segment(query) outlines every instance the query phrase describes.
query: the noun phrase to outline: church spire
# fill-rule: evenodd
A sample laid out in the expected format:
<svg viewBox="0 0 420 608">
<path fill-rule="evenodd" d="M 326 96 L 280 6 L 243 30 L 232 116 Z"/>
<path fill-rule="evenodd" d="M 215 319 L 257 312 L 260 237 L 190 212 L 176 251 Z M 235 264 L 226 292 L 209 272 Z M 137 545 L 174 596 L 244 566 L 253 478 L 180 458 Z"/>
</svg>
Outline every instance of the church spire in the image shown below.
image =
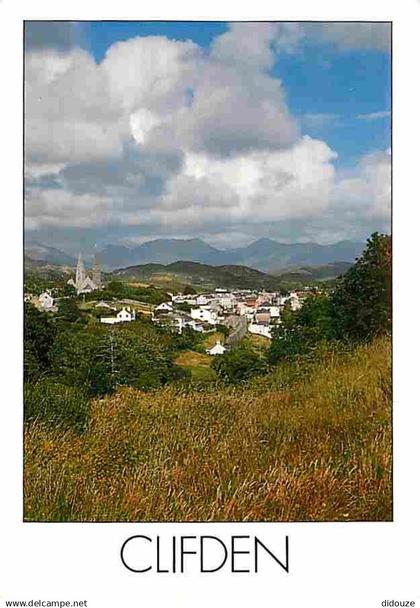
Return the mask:
<svg viewBox="0 0 420 608">
<path fill-rule="evenodd" d="M 86 277 L 86 273 L 84 264 L 81 252 L 80 251 L 76 270 L 76 289 L 80 289 L 84 282 Z"/>
<path fill-rule="evenodd" d="M 95 284 L 97 288 L 101 288 L 101 282 L 102 284 L 101 275 L 101 269 L 99 261 L 98 256 L 95 248 L 95 254 L 92 265 L 92 279 Z"/>
</svg>

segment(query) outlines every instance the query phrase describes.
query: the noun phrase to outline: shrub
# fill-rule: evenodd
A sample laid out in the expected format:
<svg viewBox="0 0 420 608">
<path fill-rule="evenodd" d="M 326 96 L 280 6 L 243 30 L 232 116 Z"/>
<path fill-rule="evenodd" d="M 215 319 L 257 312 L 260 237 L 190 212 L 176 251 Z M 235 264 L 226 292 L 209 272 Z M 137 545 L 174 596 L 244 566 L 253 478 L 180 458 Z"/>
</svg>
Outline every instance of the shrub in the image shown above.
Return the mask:
<svg viewBox="0 0 420 608">
<path fill-rule="evenodd" d="M 245 344 L 241 344 L 229 352 L 219 356 L 215 356 L 212 362 L 212 366 L 220 378 L 226 382 L 231 383 L 238 383 L 246 381 L 255 376 L 265 373 L 267 370 L 267 365 L 264 359 L 249 346 Z"/>
</svg>

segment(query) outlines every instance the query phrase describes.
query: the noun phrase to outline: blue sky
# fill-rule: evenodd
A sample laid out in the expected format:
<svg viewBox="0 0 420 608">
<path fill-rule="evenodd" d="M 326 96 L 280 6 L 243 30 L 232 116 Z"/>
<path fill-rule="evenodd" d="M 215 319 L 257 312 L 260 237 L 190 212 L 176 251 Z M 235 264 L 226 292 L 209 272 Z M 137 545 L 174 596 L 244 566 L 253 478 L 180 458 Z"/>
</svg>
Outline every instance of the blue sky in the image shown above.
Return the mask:
<svg viewBox="0 0 420 608">
<path fill-rule="evenodd" d="M 96 235 L 96 241 L 136 242 L 162 236 L 198 236 L 218 245 L 241 244 L 262 236 L 286 240 L 331 242 L 340 238 L 365 239 L 369 230 L 389 228 L 391 65 L 389 24 L 280 23 L 234 24 L 218 22 L 128 22 L 30 23 L 26 24 L 27 80 L 27 132 L 38 135 L 27 139 L 27 180 L 29 231 L 35 237 L 61 233 L 66 241 L 78 231 Z M 93 207 L 76 226 L 71 205 L 83 215 L 90 203 Z M 101 205 L 108 221 L 95 226 L 94 217 Z M 52 202 L 53 191 L 60 191 L 61 203 Z M 248 174 L 257 175 L 251 185 Z"/>
</svg>

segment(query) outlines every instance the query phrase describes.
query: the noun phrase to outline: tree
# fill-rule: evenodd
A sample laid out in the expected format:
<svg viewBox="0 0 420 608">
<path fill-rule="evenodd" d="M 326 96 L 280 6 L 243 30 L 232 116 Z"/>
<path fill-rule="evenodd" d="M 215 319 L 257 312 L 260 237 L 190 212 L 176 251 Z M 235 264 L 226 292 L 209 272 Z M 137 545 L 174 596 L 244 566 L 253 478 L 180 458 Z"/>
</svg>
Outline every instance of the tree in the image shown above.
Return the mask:
<svg viewBox="0 0 420 608">
<path fill-rule="evenodd" d="M 304 355 L 311 351 L 318 343 L 332 338 L 331 327 L 331 306 L 329 297 L 324 294 L 315 295 L 311 294 L 304 302 L 301 309 L 294 312 L 287 305 L 283 311 L 281 324 L 277 325 L 273 331 L 272 341 L 267 356 L 270 363 L 275 363 L 280 360 L 287 359 L 292 359 L 300 355 Z"/>
<path fill-rule="evenodd" d="M 362 255 L 339 281 L 331 299 L 332 329 L 335 337 L 339 339 L 348 339 L 352 341 L 368 341 L 378 334 L 390 332 L 392 324 L 392 280 L 391 267 L 392 245 L 390 235 L 374 233 L 367 242 L 367 246 Z"/>
<path fill-rule="evenodd" d="M 78 306 L 76 299 L 72 297 L 68 298 L 64 298 L 59 301 L 58 308 L 58 318 L 61 320 L 72 323 L 80 320 L 84 317 L 82 313 Z"/>
<path fill-rule="evenodd" d="M 191 305 L 185 302 L 180 302 L 182 303 L 177 303 L 176 307 L 177 309 L 187 313 L 190 313 L 191 309 Z"/>
<path fill-rule="evenodd" d="M 192 286 L 188 284 L 184 287 L 183 294 L 184 295 L 194 295 L 197 293 L 193 286 Z"/>
<path fill-rule="evenodd" d="M 47 370 L 50 365 L 50 351 L 54 341 L 56 333 L 56 328 L 51 318 L 47 313 L 39 311 L 36 307 L 29 303 L 25 303 L 24 308 L 24 334 L 25 350 L 25 372 L 27 376 Z"/>
<path fill-rule="evenodd" d="M 101 394 L 107 392 L 109 386 L 103 369 L 101 363 L 98 359 L 97 354 L 99 350 L 100 336 L 86 332 L 82 329 L 73 329 L 67 331 L 63 330 L 58 336 L 51 351 L 51 372 L 61 382 L 69 386 L 76 386 L 85 388 L 91 395 Z"/>
<path fill-rule="evenodd" d="M 121 385 L 131 386 L 143 390 L 151 390 L 180 377 L 181 369 L 173 363 L 174 350 L 170 336 L 161 335 L 153 328 L 137 326 L 137 328 L 125 327 L 98 328 L 93 331 L 78 329 L 61 333 L 54 344 L 52 351 L 52 374 L 66 385 L 82 387 L 91 395 L 98 395 L 111 392 Z"/>
<path fill-rule="evenodd" d="M 212 366 L 220 378 L 226 382 L 233 383 L 238 383 L 246 381 L 254 376 L 262 374 L 267 370 L 267 365 L 264 359 L 249 346 L 245 344 L 240 344 L 229 352 L 222 355 L 216 355 L 212 362 Z"/>
</svg>

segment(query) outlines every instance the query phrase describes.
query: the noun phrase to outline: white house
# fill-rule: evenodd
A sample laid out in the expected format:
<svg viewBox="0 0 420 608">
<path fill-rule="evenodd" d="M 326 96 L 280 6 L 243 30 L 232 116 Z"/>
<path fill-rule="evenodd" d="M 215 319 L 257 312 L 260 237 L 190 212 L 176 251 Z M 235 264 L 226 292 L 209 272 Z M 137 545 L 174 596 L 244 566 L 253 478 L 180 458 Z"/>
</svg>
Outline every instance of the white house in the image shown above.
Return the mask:
<svg viewBox="0 0 420 608">
<path fill-rule="evenodd" d="M 171 302 L 163 302 L 155 307 L 154 312 L 162 312 L 166 313 L 171 312 L 173 311 L 173 307 Z"/>
<path fill-rule="evenodd" d="M 218 321 L 218 316 L 216 311 L 212 310 L 208 307 L 201 306 L 200 308 L 191 308 L 191 316 L 192 318 L 212 325 L 216 325 Z"/>
<path fill-rule="evenodd" d="M 292 311 L 296 311 L 299 310 L 302 306 L 301 300 L 296 292 L 291 292 L 289 295 L 288 302 L 289 300 Z"/>
<path fill-rule="evenodd" d="M 236 301 L 234 297 L 230 294 L 226 294 L 226 295 L 219 296 L 217 299 L 218 304 L 224 309 L 226 309 L 230 310 L 234 308 L 235 302 Z"/>
<path fill-rule="evenodd" d="M 120 311 L 119 311 L 115 317 L 101 317 L 100 322 L 106 324 L 111 324 L 111 325 L 124 322 L 129 322 L 135 320 L 136 317 L 134 309 L 132 312 L 129 308 L 124 308 Z"/>
<path fill-rule="evenodd" d="M 212 297 L 208 295 L 204 294 L 201 294 L 196 297 L 196 304 L 199 306 L 208 304 L 212 299 Z"/>
<path fill-rule="evenodd" d="M 251 334 L 260 335 L 270 339 L 272 338 L 270 325 L 268 325 L 256 323 L 250 323 L 248 326 L 248 330 Z"/>
<path fill-rule="evenodd" d="M 44 292 L 39 295 L 37 303 L 39 308 L 46 311 L 56 311 L 57 307 L 55 306 L 54 299 L 48 291 L 47 291 L 45 292 Z"/>
<path fill-rule="evenodd" d="M 170 312 L 164 315 L 153 316 L 152 321 L 160 325 L 165 325 L 170 327 L 175 330 L 179 334 L 181 334 L 185 328 L 190 328 L 194 330 L 194 331 L 203 332 L 204 328 L 201 322 L 191 318 L 191 316 L 185 313 L 177 312 Z"/>
<path fill-rule="evenodd" d="M 221 344 L 219 340 L 218 340 L 215 345 L 211 348 L 206 350 L 206 352 L 210 355 L 214 356 L 215 355 L 223 355 L 226 351 L 227 349 Z"/>
<path fill-rule="evenodd" d="M 269 307 L 270 315 L 271 319 L 279 319 L 280 317 L 280 307 L 278 306 L 271 306 Z"/>
</svg>

